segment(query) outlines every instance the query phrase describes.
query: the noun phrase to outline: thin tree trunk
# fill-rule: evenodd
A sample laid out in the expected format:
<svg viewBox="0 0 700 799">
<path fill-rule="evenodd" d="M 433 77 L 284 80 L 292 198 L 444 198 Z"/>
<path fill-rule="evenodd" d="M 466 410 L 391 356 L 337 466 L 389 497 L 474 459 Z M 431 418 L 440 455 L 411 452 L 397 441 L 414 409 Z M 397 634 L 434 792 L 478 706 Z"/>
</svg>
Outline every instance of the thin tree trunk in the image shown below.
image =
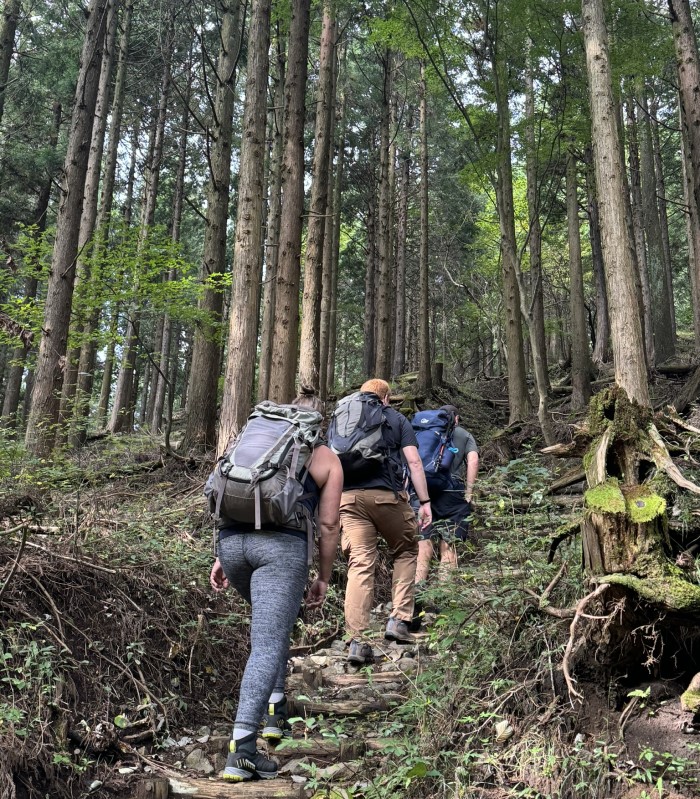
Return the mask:
<svg viewBox="0 0 700 799">
<path fill-rule="evenodd" d="M 644 221 L 638 137 L 634 100 L 630 98 L 627 103 L 627 128 L 628 136 L 630 195 L 632 219 L 632 226 L 634 233 L 635 249 L 642 295 L 643 313 L 643 329 L 647 362 L 648 366 L 653 366 L 656 359 L 654 343 L 654 330 L 652 314 L 651 293 Z"/>
<path fill-rule="evenodd" d="M 106 0 L 92 0 L 87 15 L 87 23 L 65 161 L 61 203 L 59 208 L 51 270 L 48 285 L 32 402 L 25 439 L 28 450 L 34 455 L 45 456 L 49 454 L 53 446 L 58 410 L 58 398 L 62 377 L 62 362 L 66 355 L 78 243 L 79 224 L 99 80 L 102 48 L 106 25 Z"/>
<path fill-rule="evenodd" d="M 390 321 L 392 316 L 391 297 L 392 255 L 389 205 L 391 197 L 389 160 L 390 154 L 390 119 L 393 76 L 393 55 L 390 50 L 386 50 L 383 57 L 383 83 L 380 132 L 379 170 L 377 230 L 378 272 L 377 299 L 375 307 L 377 330 L 374 375 L 388 380 L 391 371 L 390 352 Z"/>
<path fill-rule="evenodd" d="M 532 55 L 528 51 L 528 62 L 526 73 L 525 113 L 527 122 L 525 131 L 526 149 L 527 194 L 529 227 L 530 281 L 531 292 L 530 301 L 532 321 L 530 336 L 532 341 L 533 363 L 540 403 L 543 395 L 547 395 L 550 389 L 550 383 L 547 365 L 542 260 L 542 229 L 540 214 L 537 147 L 535 125 L 535 94 L 533 73 L 534 69 Z M 543 359 L 543 364 L 534 363 L 537 358 Z M 538 373 L 543 381 L 542 385 L 537 377 Z M 533 46 L 529 41 L 528 48 Z"/>
<path fill-rule="evenodd" d="M 18 20 L 21 9 L 20 0 L 6 0 L 3 11 L 2 22 L 0 26 L 0 125 L 2 121 L 11 60 L 14 50 L 14 42 Z"/>
<path fill-rule="evenodd" d="M 400 154 L 398 217 L 397 236 L 396 271 L 396 308 L 395 331 L 395 343 L 392 373 L 395 377 L 405 372 L 406 326 L 406 255 L 408 215 L 408 204 L 410 173 L 410 149 L 406 148 Z M 407 126 L 407 132 L 410 137 L 412 124 L 410 111 Z"/>
<path fill-rule="evenodd" d="M 140 251 L 154 224 L 156 207 L 162 162 L 166 117 L 172 82 L 171 67 L 171 51 L 169 45 L 165 49 L 166 57 L 163 69 L 157 114 L 153 134 L 153 143 L 149 150 L 149 158 L 146 166 L 139 249 Z M 130 429 L 134 411 L 135 390 L 134 373 L 140 336 L 141 316 L 141 303 L 137 297 L 129 310 L 121 363 L 109 427 L 110 431 L 114 433 Z M 171 40 L 172 35 L 173 17 L 171 16 L 168 27 L 167 41 Z"/>
<path fill-rule="evenodd" d="M 595 346 L 592 356 L 593 363 L 599 365 L 609 360 L 609 347 L 610 329 L 604 267 L 603 262 L 598 203 L 595 191 L 595 177 L 593 167 L 593 155 L 592 148 L 588 146 L 585 153 L 586 171 L 587 206 L 589 234 L 595 283 L 596 299 L 596 321 Z"/>
<path fill-rule="evenodd" d="M 624 164 L 619 144 L 618 119 L 613 100 L 607 36 L 602 0 L 582 0 L 583 29 L 590 97 L 595 171 L 600 214 L 602 247 L 605 265 L 616 382 L 624 389 L 630 398 L 645 406 L 650 404 L 641 324 L 639 316 L 633 263 L 625 210 Z"/>
<path fill-rule="evenodd" d="M 180 137 L 178 149 L 178 166 L 176 174 L 173 201 L 171 240 L 175 244 L 179 243 L 185 190 L 185 175 L 187 163 L 187 150 L 189 131 L 191 90 L 192 86 L 192 54 L 190 50 L 187 67 L 188 74 L 182 109 Z M 159 368 L 156 372 L 152 407 L 149 417 L 149 424 L 153 432 L 160 432 L 165 404 L 166 389 L 168 385 L 168 374 L 174 323 L 167 312 L 164 317 L 160 351 Z M 167 281 L 171 282 L 177 279 L 177 270 L 173 268 L 168 271 Z M 171 395 L 175 386 L 169 384 Z"/>
<path fill-rule="evenodd" d="M 244 424 L 249 412 L 253 388 L 257 344 L 259 289 L 262 271 L 262 227 L 264 196 L 264 165 L 269 59 L 271 0 L 253 0 L 248 39 L 248 62 L 240 157 L 239 190 L 233 263 L 235 278 L 230 316 L 227 364 L 217 450 L 223 451 L 228 441 Z"/>
<path fill-rule="evenodd" d="M 99 427 L 102 428 L 106 426 L 108 418 L 109 400 L 112 384 L 112 379 L 114 364 L 117 332 L 120 310 L 118 304 L 114 309 L 110 326 L 109 338 L 103 368 L 103 373 L 97 415 L 97 422 Z"/>
<path fill-rule="evenodd" d="M 429 287 L 429 231 L 428 227 L 429 199 L 428 171 L 429 161 L 427 125 L 427 89 L 425 73 L 425 63 L 421 61 L 420 68 L 420 245 L 419 268 L 419 293 L 418 324 L 419 328 L 418 341 L 418 383 L 421 389 L 428 390 L 432 387 L 432 376 L 430 350 L 429 305 L 430 300 Z"/>
<path fill-rule="evenodd" d="M 666 195 L 666 186 L 660 141 L 659 126 L 657 117 L 658 111 L 658 100 L 654 97 L 651 102 L 649 119 L 651 126 L 654 167 L 657 189 L 657 209 L 660 223 L 662 248 L 663 272 L 669 306 L 669 315 L 671 323 L 671 333 L 674 349 L 677 343 L 677 333 L 674 292 L 672 273 L 672 262 L 668 218 L 668 211 Z"/>
<path fill-rule="evenodd" d="M 496 148 L 496 161 L 497 181 L 496 190 L 500 232 L 500 248 L 502 264 L 506 330 L 509 406 L 510 423 L 526 418 L 530 411 L 530 401 L 527 388 L 523 344 L 519 287 L 517 281 L 517 251 L 515 230 L 511 153 L 510 109 L 508 103 L 508 89 L 506 81 L 506 69 L 503 55 L 494 51 L 492 55 L 492 69 L 495 85 L 498 126 Z"/>
<path fill-rule="evenodd" d="M 258 382 L 258 401 L 268 398 L 271 365 L 272 345 L 275 327 L 274 313 L 275 309 L 276 280 L 279 251 L 279 242 L 281 202 L 284 110 L 285 55 L 285 41 L 278 36 L 276 47 L 276 70 L 273 108 L 269 111 L 272 145 L 270 158 L 268 219 L 263 300 L 263 311 Z"/>
<path fill-rule="evenodd" d="M 673 356 L 675 349 L 671 304 L 664 266 L 663 244 L 657 197 L 658 191 L 654 160 L 654 151 L 646 92 L 642 84 L 639 100 L 642 112 L 638 125 L 640 133 L 640 170 L 642 189 L 642 207 L 647 246 L 647 254 L 651 286 L 650 294 L 655 298 L 652 307 L 652 315 L 656 362 L 660 363 Z"/>
<path fill-rule="evenodd" d="M 363 375 L 368 378 L 373 372 L 375 353 L 375 317 L 377 264 L 376 249 L 376 212 L 372 196 L 367 211 L 367 249 L 365 263 L 365 301 L 363 331 Z"/>
<path fill-rule="evenodd" d="M 289 402 L 294 395 L 298 341 L 300 265 L 302 221 L 304 202 L 304 130 L 309 31 L 310 0 L 292 0 L 292 12 L 289 35 L 288 66 L 285 83 L 285 118 L 282 199 L 275 309 L 276 334 L 273 340 L 269 398 L 277 402 Z"/>
<path fill-rule="evenodd" d="M 127 65 L 127 60 L 134 0 L 125 0 L 121 23 L 121 31 L 117 67 L 111 111 L 111 120 L 109 141 L 105 158 L 101 191 L 101 199 L 95 227 L 95 241 L 91 259 L 94 264 L 99 263 L 108 241 L 114 192 L 118 151 L 121 133 Z M 102 310 L 100 306 L 96 306 L 91 313 L 83 330 L 83 338 L 78 365 L 76 415 L 76 436 L 72 443 L 74 447 L 84 444 L 87 433 L 87 419 L 90 407 L 89 401 L 92 394 L 97 354 L 97 343 L 96 335 Z M 133 177 L 133 169 L 129 172 Z"/>
<path fill-rule="evenodd" d="M 576 160 L 573 154 L 569 152 L 566 171 L 566 186 L 569 256 L 571 336 L 572 360 L 572 389 L 571 406 L 572 410 L 582 410 L 587 404 L 591 395 L 590 373 L 591 369 L 585 313 L 582 260 L 581 259 L 580 225 L 578 215 L 577 176 Z"/>
<path fill-rule="evenodd" d="M 217 68 L 218 77 L 211 148 L 211 171 L 207 197 L 207 216 L 201 277 L 203 282 L 226 272 L 227 223 L 230 192 L 231 154 L 236 67 L 241 46 L 241 6 L 238 0 L 227 2 L 223 0 L 219 4 L 222 14 L 221 47 Z M 208 314 L 211 322 L 198 325 L 195 332 L 187 395 L 186 424 L 182 448 L 203 450 L 215 446 L 216 434 L 215 427 L 221 357 L 221 335 L 217 329 L 222 320 L 223 306 L 223 294 L 220 289 L 206 286 L 200 304 L 200 309 Z"/>
<path fill-rule="evenodd" d="M 345 145 L 347 121 L 346 110 L 346 99 L 347 93 L 343 84 L 340 105 L 340 116 L 338 142 L 338 155 L 334 187 L 333 210 L 333 233 L 331 259 L 331 276 L 329 326 L 325 397 L 334 390 L 335 378 L 335 367 L 338 324 L 337 316 L 340 242 L 340 231 L 342 207 L 342 198 L 345 156 Z M 343 82 L 347 81 L 346 63 L 347 49 L 344 45 L 340 70 L 343 77 Z"/>
<path fill-rule="evenodd" d="M 28 350 L 23 346 L 18 346 L 14 350 L 7 380 L 0 419 L 0 427 L 13 428 L 17 425 L 22 381 Z M 47 214 L 54 182 L 54 175 L 49 173 L 40 191 L 34 215 L 36 230 L 36 238 L 40 239 L 46 228 Z M 53 122 L 49 142 L 50 150 L 55 151 L 57 145 L 62 113 L 62 108 L 59 102 L 55 101 L 53 105 Z M 24 298 L 26 302 L 33 302 L 36 297 L 38 288 L 38 278 L 29 276 L 25 281 Z M 28 380 L 25 386 L 25 392 L 30 390 Z M 23 412 L 22 418 L 26 418 Z"/>
<path fill-rule="evenodd" d="M 688 266 L 691 290 L 691 303 L 693 314 L 694 348 L 696 355 L 700 353 L 700 277 L 699 273 L 700 267 L 700 211 L 695 203 L 692 175 L 693 169 L 689 154 L 687 131 L 681 122 L 681 159 L 684 201 L 686 208 L 685 213 L 688 244 Z"/>
<path fill-rule="evenodd" d="M 319 337 L 320 348 L 319 353 L 319 383 L 321 399 L 325 400 L 327 393 L 327 380 L 328 358 L 330 335 L 330 318 L 332 302 L 333 262 L 335 222 L 334 204 L 335 200 L 335 182 L 334 165 L 336 149 L 335 136 L 338 69 L 335 41 L 332 62 L 333 68 L 330 105 L 329 147 L 328 160 L 328 193 L 326 205 L 326 219 L 322 259 L 321 302 Z"/>
<path fill-rule="evenodd" d="M 323 253 L 326 230 L 326 216 L 329 191 L 329 158 L 331 137 L 334 45 L 335 41 L 335 13 L 332 0 L 324 0 L 319 62 L 319 76 L 316 97 L 316 112 L 311 193 L 306 239 L 300 344 L 299 373 L 299 384 L 319 388 L 320 356 L 320 323 L 323 271 Z"/>
<path fill-rule="evenodd" d="M 87 318 L 93 315 L 93 310 L 84 307 L 90 303 L 91 252 L 87 249 L 93 237 L 97 218 L 100 178 L 109 104 L 109 99 L 118 21 L 118 0 L 108 0 L 108 18 L 91 140 L 79 234 L 74 293 L 75 298 L 69 339 L 73 342 L 68 354 L 62 387 L 57 434 L 57 443 L 65 443 L 70 435 L 69 426 L 74 407 L 74 403 L 77 387 L 81 349 L 87 342 L 83 336 Z M 89 397 L 80 396 L 76 404 L 89 403 Z"/>
</svg>

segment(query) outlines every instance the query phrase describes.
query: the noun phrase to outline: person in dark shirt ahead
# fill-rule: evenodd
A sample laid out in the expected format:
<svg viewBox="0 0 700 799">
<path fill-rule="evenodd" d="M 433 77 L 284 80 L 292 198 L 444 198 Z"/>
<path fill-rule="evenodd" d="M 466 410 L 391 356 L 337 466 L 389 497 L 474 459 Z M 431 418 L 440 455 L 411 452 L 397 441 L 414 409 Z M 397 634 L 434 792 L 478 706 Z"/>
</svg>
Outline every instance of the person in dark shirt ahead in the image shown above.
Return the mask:
<svg viewBox="0 0 700 799">
<path fill-rule="evenodd" d="M 378 535 L 386 541 L 393 558 L 392 600 L 393 610 L 385 631 L 385 639 L 409 643 L 413 641 L 407 626 L 413 617 L 414 587 L 418 548 L 418 525 L 425 528 L 432 520 L 429 496 L 413 428 L 404 416 L 389 406 L 390 388 L 386 380 L 372 379 L 362 384 L 361 391 L 375 394 L 384 407 L 382 432 L 387 454 L 379 468 L 370 468 L 345 476 L 340 506 L 341 533 L 341 547 L 348 561 L 348 575 L 345 602 L 346 631 L 351 639 L 348 662 L 358 664 L 373 660 L 372 646 L 361 640 L 362 632 L 368 628 L 373 597 Z M 419 501 L 418 524 L 403 486 L 403 464 L 405 460 Z"/>
</svg>

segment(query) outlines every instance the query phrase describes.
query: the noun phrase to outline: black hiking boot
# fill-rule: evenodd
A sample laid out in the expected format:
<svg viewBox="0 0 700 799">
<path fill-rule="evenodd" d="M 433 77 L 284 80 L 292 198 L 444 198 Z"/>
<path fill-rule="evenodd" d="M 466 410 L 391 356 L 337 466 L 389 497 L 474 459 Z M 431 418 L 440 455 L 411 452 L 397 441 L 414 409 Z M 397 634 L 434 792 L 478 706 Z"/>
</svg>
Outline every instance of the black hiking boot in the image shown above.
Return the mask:
<svg viewBox="0 0 700 799">
<path fill-rule="evenodd" d="M 242 782 L 254 779 L 273 779 L 277 777 L 278 765 L 276 761 L 267 758 L 257 751 L 256 741 L 257 737 L 256 732 L 236 741 L 230 741 L 228 758 L 222 776 L 223 780 L 234 782 Z"/>
<path fill-rule="evenodd" d="M 292 729 L 288 721 L 287 700 L 286 697 L 276 703 L 270 703 L 268 706 L 268 712 L 263 718 L 263 723 L 262 738 L 275 746 L 284 738 L 288 738 L 292 736 Z"/>
</svg>

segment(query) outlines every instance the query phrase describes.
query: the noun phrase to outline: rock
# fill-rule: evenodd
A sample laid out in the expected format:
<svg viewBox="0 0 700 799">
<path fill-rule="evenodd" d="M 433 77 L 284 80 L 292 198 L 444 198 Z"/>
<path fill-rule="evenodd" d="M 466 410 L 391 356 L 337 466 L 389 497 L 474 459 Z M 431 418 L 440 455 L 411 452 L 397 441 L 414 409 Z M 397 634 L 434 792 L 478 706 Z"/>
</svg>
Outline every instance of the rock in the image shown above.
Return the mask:
<svg viewBox="0 0 700 799">
<path fill-rule="evenodd" d="M 188 736 L 184 736 L 178 740 L 175 744 L 175 746 L 182 748 L 187 746 L 193 742 L 193 738 Z"/>
<path fill-rule="evenodd" d="M 331 651 L 335 653 L 339 653 L 343 654 L 345 652 L 346 646 L 345 642 L 341 639 L 337 639 L 332 643 L 331 647 Z"/>
<path fill-rule="evenodd" d="M 135 767 L 122 767 L 118 769 L 118 773 L 122 775 L 127 775 L 135 773 L 138 769 Z"/>
<path fill-rule="evenodd" d="M 329 657 L 324 655 L 311 655 L 308 659 L 309 662 L 314 665 L 320 667 L 325 667 L 329 665 L 330 661 Z"/>
<path fill-rule="evenodd" d="M 290 760 L 278 770 L 278 774 L 301 775 L 306 774 L 304 766 L 308 764 L 308 758 L 304 757 Z"/>
<path fill-rule="evenodd" d="M 407 673 L 412 673 L 416 671 L 418 667 L 418 665 L 415 659 L 409 657 L 407 658 L 402 658 L 395 664 L 402 672 Z"/>
<path fill-rule="evenodd" d="M 214 772 L 214 767 L 208 759 L 202 749 L 197 748 L 190 752 L 184 762 L 186 767 L 197 771 L 204 774 L 210 774 Z"/>
<path fill-rule="evenodd" d="M 307 777 L 306 777 L 299 775 L 292 775 L 291 778 L 293 783 L 300 784 L 305 784 L 307 781 Z"/>
</svg>

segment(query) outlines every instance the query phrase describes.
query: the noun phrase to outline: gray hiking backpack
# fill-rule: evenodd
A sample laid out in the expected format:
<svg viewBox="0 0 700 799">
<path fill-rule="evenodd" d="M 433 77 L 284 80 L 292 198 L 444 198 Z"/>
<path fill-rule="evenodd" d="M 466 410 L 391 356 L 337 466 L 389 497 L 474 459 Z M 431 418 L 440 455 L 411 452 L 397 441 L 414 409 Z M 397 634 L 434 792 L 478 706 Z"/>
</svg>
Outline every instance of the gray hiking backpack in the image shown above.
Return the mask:
<svg viewBox="0 0 700 799">
<path fill-rule="evenodd" d="M 384 434 L 386 423 L 383 406 L 377 395 L 369 392 L 356 392 L 339 400 L 331 417 L 327 433 L 328 447 L 339 456 L 346 477 L 358 474 L 366 475 L 368 469 L 378 469 L 387 457 L 388 449 Z"/>
<path fill-rule="evenodd" d="M 255 407 L 243 429 L 232 441 L 217 463 L 206 484 L 205 491 L 213 517 L 222 527 L 228 522 L 252 523 L 257 531 L 266 525 L 276 525 L 304 530 L 311 533 L 312 521 L 309 512 L 300 502 L 308 496 L 303 486 L 314 447 L 320 439 L 322 416 L 316 411 L 291 405 L 280 405 L 265 400 Z"/>
</svg>

